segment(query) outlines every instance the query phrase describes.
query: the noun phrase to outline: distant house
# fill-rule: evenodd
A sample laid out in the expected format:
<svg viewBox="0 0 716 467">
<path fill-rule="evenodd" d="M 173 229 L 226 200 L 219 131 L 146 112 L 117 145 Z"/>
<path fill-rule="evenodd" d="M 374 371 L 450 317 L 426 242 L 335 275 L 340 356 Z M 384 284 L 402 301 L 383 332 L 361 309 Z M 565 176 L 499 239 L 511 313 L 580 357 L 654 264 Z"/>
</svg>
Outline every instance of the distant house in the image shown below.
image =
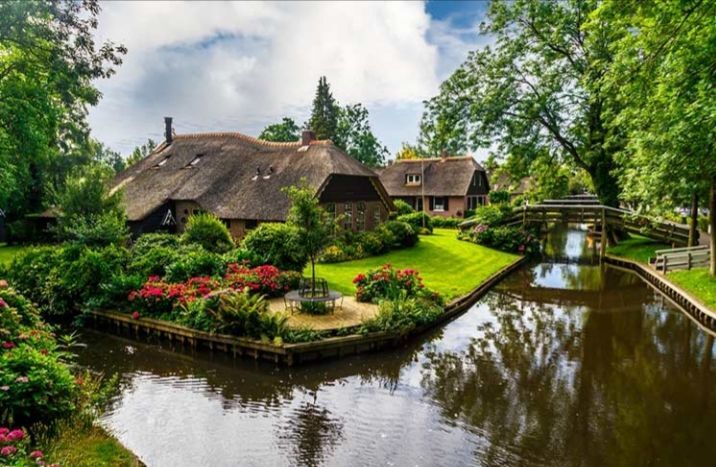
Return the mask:
<svg viewBox="0 0 716 467">
<path fill-rule="evenodd" d="M 329 141 L 316 140 L 312 132 L 303 132 L 302 140 L 294 143 L 279 143 L 263 141 L 238 133 L 172 134 L 171 119 L 166 120 L 165 141 L 148 156 L 116 176 L 111 191 L 121 190 L 131 229 L 135 235 L 160 230 L 183 231 L 190 215 L 204 211 L 213 213 L 225 222 L 234 237 L 238 239 L 261 222 L 285 222 L 290 205 L 288 198 L 280 189 L 299 184 L 303 178 L 314 189 L 321 204 L 335 216 L 342 215 L 342 226 L 353 231 L 369 230 L 386 220 L 393 205 L 377 174 L 346 154 Z"/>
<path fill-rule="evenodd" d="M 508 173 L 504 172 L 500 172 L 498 176 L 491 173 L 489 177 L 491 182 L 492 191 L 508 191 L 511 201 L 520 196 L 524 196 L 532 189 L 534 182 L 532 177 L 527 176 L 516 180 L 512 179 Z"/>
<path fill-rule="evenodd" d="M 465 212 L 487 203 L 490 188 L 485 171 L 471 156 L 464 157 L 446 157 L 440 158 L 399 160 L 380 170 L 380 179 L 391 198 L 403 200 L 417 210 L 424 210 L 431 215 L 464 217 Z"/>
</svg>

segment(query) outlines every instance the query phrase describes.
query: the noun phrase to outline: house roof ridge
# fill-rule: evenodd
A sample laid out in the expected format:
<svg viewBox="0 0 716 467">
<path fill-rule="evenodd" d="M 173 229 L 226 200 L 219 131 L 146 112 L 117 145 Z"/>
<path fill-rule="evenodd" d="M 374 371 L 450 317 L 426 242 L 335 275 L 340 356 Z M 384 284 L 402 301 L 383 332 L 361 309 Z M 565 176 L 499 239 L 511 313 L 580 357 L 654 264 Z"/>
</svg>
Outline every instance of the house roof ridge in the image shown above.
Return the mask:
<svg viewBox="0 0 716 467">
<path fill-rule="evenodd" d="M 426 162 L 449 161 L 459 160 L 474 159 L 474 157 L 470 155 L 465 155 L 463 156 L 449 156 L 444 158 L 440 157 L 421 158 L 411 159 L 398 159 L 393 162 L 395 163 Z"/>
<path fill-rule="evenodd" d="M 302 146 L 301 141 L 291 142 L 274 142 L 260 139 L 238 132 L 233 132 L 228 131 L 224 132 L 208 132 L 198 133 L 178 134 L 174 135 L 174 139 L 178 139 L 182 140 L 219 137 L 230 137 L 239 139 L 249 143 L 270 147 L 289 148 L 298 148 Z M 309 145 L 334 145 L 331 140 L 325 139 L 327 140 L 314 140 L 309 143 Z"/>
</svg>

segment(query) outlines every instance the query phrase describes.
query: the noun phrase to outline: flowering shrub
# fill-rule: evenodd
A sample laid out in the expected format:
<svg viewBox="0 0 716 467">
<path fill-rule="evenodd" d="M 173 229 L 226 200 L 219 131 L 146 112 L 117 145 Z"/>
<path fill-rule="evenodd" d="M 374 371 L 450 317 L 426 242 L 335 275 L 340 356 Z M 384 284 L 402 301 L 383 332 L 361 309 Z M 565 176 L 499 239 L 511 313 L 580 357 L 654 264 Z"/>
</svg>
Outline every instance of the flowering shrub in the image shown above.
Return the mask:
<svg viewBox="0 0 716 467">
<path fill-rule="evenodd" d="M 399 299 L 381 301 L 378 313 L 375 317 L 366 321 L 361 325 L 360 332 L 364 333 L 382 331 L 399 331 L 403 332 L 408 331 L 418 326 L 429 324 L 439 317 L 444 311 L 440 305 L 432 301 L 417 297 L 406 298 L 404 291 Z"/>
<path fill-rule="evenodd" d="M 226 274 L 224 278 L 227 285 L 231 288 L 238 290 L 243 290 L 248 288 L 250 292 L 274 297 L 282 295 L 292 289 L 297 287 L 300 280 L 300 273 L 293 271 L 287 271 L 283 272 L 274 266 L 270 265 L 265 265 L 252 268 L 242 265 L 233 263 L 228 265 Z"/>
<path fill-rule="evenodd" d="M 538 238 L 528 231 L 514 227 L 490 227 L 485 224 L 478 224 L 469 231 L 468 235 L 468 239 L 476 243 L 505 251 L 518 253 L 528 255 L 537 254 L 540 250 L 540 246 Z"/>
<path fill-rule="evenodd" d="M 159 316 L 170 313 L 179 306 L 208 295 L 219 287 L 219 282 L 211 277 L 193 277 L 183 283 L 169 283 L 164 281 L 158 276 L 150 276 L 141 289 L 130 292 L 128 299 L 131 303 L 132 310 L 151 316 Z"/>
<path fill-rule="evenodd" d="M 77 388 L 73 376 L 63 361 L 67 356 L 59 350 L 49 327 L 40 321 L 38 312 L 25 298 L 18 294 L 3 281 L 0 290 L 0 424 L 9 423 L 26 426 L 39 420 L 48 423 L 71 412 L 74 407 L 73 403 Z"/>
<path fill-rule="evenodd" d="M 395 269 L 390 264 L 386 264 L 379 268 L 368 272 L 364 274 L 360 274 L 354 278 L 353 282 L 356 286 L 356 299 L 361 302 L 377 302 L 382 299 L 397 299 L 404 293 L 406 297 L 414 297 L 419 296 L 429 298 L 435 302 L 439 302 L 440 298 L 438 294 L 425 289 L 422 280 L 417 271 L 410 269 Z"/>
<path fill-rule="evenodd" d="M 46 464 L 43 453 L 38 450 L 34 450 L 28 453 L 28 446 L 29 438 L 24 430 L 19 428 L 11 429 L 6 427 L 0 426 L 0 465 L 24 466 L 35 465 L 47 466 L 48 467 L 59 466 L 59 464 Z"/>
</svg>

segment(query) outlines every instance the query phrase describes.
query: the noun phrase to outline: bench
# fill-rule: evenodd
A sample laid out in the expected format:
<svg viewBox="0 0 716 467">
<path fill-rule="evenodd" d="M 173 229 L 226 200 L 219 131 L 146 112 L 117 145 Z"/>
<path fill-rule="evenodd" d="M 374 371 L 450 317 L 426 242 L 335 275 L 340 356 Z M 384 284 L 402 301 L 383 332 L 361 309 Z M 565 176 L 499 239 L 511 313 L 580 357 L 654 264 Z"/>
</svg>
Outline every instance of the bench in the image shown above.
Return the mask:
<svg viewBox="0 0 716 467">
<path fill-rule="evenodd" d="M 707 266 L 710 261 L 710 248 L 706 244 L 693 247 L 689 247 L 668 249 L 664 249 L 655 251 L 656 257 L 651 262 L 656 269 L 665 273 L 669 270 L 680 269 L 691 269 L 692 267 Z"/>
<path fill-rule="evenodd" d="M 339 307 L 342 307 L 343 301 L 343 296 L 340 292 L 329 290 L 326 295 L 316 296 L 315 297 L 302 295 L 300 290 L 292 290 L 284 295 L 284 301 L 286 308 L 292 313 L 304 303 L 316 304 L 321 303 L 326 304 L 331 312 L 334 312 L 336 307 L 336 302 L 340 300 L 340 304 Z"/>
</svg>

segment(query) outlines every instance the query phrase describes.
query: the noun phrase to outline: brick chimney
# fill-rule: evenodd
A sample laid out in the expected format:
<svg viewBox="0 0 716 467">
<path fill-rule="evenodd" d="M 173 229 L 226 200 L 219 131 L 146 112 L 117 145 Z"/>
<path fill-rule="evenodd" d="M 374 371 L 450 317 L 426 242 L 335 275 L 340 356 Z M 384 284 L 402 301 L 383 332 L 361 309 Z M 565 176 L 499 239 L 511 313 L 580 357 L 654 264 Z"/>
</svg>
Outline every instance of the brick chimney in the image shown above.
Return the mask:
<svg viewBox="0 0 716 467">
<path fill-rule="evenodd" d="M 316 140 L 316 136 L 314 132 L 309 130 L 303 130 L 302 135 L 301 142 L 303 146 L 309 145 L 310 143 L 311 142 Z"/>
<path fill-rule="evenodd" d="M 172 127 L 172 117 L 164 117 L 165 125 L 165 140 L 167 144 L 171 144 L 173 140 Z"/>
</svg>

